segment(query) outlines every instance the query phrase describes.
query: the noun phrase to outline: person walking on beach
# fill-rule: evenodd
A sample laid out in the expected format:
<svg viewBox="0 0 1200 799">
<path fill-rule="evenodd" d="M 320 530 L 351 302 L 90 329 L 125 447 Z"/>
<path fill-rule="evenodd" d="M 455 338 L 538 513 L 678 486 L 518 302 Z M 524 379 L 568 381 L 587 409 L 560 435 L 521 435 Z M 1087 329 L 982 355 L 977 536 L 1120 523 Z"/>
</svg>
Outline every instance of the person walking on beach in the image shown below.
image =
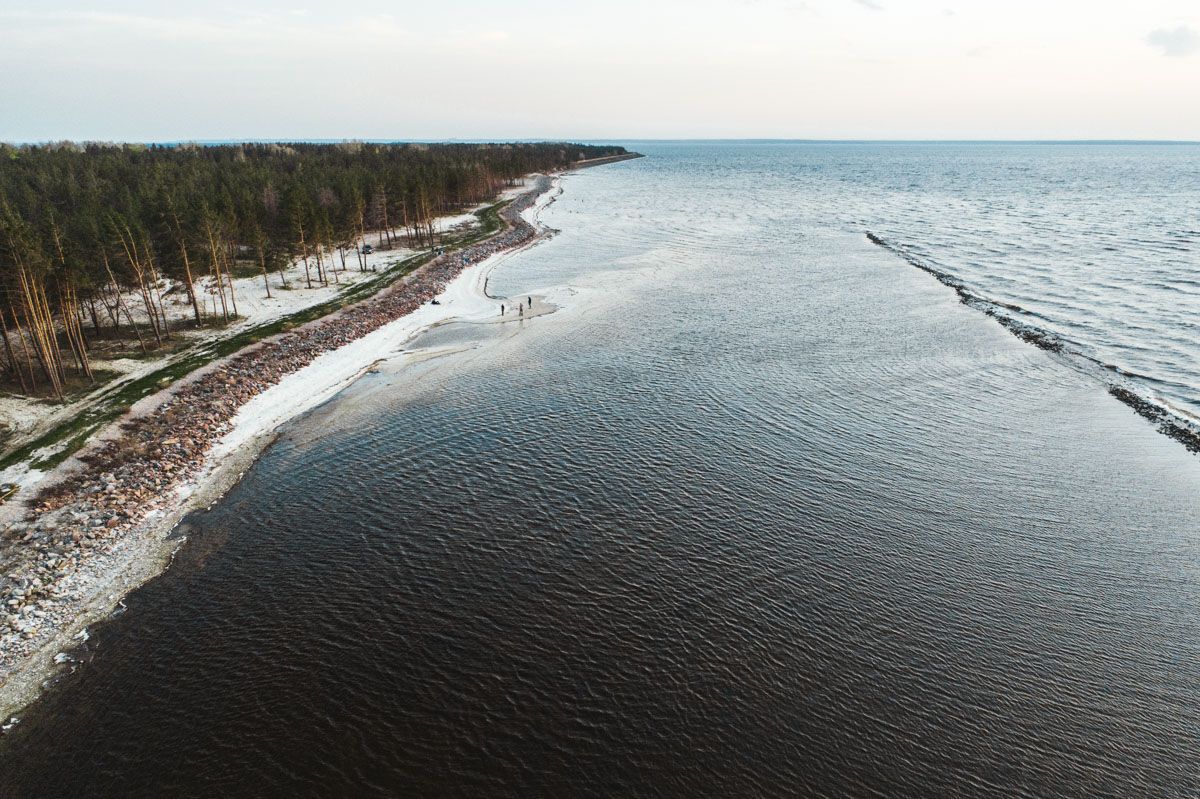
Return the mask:
<svg viewBox="0 0 1200 799">
<path fill-rule="evenodd" d="M 505 307 L 502 303 L 500 306 L 500 315 L 502 316 L 504 315 Z"/>
<path fill-rule="evenodd" d="M 531 297 L 527 297 L 528 304 L 531 310 L 532 310 L 532 299 Z"/>
</svg>

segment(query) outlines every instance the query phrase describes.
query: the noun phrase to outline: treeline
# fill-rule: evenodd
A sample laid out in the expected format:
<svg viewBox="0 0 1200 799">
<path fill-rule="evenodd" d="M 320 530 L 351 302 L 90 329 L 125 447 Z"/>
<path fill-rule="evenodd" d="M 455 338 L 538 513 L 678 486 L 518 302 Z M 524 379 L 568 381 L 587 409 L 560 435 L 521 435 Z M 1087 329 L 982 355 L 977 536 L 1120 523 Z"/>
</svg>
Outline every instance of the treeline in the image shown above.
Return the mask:
<svg viewBox="0 0 1200 799">
<path fill-rule="evenodd" d="M 227 321 L 238 314 L 232 281 L 235 268 L 254 264 L 270 294 L 269 273 L 302 259 L 306 285 L 325 284 L 354 256 L 364 268 L 356 243 L 370 232 L 385 247 L 401 237 L 417 247 L 435 242 L 434 218 L 487 200 L 525 173 L 563 168 L 576 161 L 623 153 L 623 148 L 554 143 L 518 144 L 264 144 L 157 146 L 60 143 L 36 146 L 0 145 L 0 331 L 3 335 L 7 384 L 24 392 L 62 396 L 69 378 L 93 380 L 89 354 L 96 337 L 133 334 L 144 351 L 160 345 L 172 335 L 164 296 L 176 291 L 189 307 L 189 325 Z"/>
</svg>

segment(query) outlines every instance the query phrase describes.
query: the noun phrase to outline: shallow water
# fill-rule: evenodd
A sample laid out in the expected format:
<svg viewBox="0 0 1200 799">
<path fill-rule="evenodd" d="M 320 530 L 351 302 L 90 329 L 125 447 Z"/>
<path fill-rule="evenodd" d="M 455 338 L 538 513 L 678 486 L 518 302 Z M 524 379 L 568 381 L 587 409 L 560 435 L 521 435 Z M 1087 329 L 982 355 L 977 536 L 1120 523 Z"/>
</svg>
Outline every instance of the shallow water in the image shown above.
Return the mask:
<svg viewBox="0 0 1200 799">
<path fill-rule="evenodd" d="M 882 144 L 878 145 L 809 145 L 798 155 L 795 145 L 734 148 L 742 157 L 723 161 L 732 172 L 752 172 L 747 162 L 764 161 L 774 167 L 757 174 L 774 193 L 793 192 L 796 200 L 780 212 L 783 220 L 797 215 L 814 224 L 832 216 L 846 225 L 874 232 L 937 270 L 953 276 L 1002 315 L 1045 332 L 1135 392 L 1196 424 L 1200 417 L 1200 145 Z"/>
<path fill-rule="evenodd" d="M 126 614 L 94 630 L 82 663 L 0 740 L 0 796 L 161 795 L 1195 796 L 1200 790 L 1200 502 L 1200 460 L 1141 420 L 1065 360 L 1022 343 L 928 276 L 865 240 L 859 215 L 808 168 L 808 146 L 642 146 L 652 157 L 571 176 L 546 221 L 563 232 L 495 273 L 493 292 L 544 294 L 563 309 L 525 324 L 441 326 L 403 355 L 292 427 L 221 504 L 189 521 L 189 541 L 168 574 L 130 596 Z"/>
</svg>

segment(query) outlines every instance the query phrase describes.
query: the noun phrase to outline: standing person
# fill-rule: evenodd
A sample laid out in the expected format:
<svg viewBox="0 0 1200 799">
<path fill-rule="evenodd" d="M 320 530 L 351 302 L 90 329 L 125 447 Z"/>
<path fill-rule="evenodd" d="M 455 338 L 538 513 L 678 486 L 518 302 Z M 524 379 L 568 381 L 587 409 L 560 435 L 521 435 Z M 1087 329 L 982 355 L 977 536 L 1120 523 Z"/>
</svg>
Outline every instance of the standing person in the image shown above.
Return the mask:
<svg viewBox="0 0 1200 799">
<path fill-rule="evenodd" d="M 532 310 L 532 299 L 531 297 L 527 297 L 528 304 L 531 310 Z"/>
<path fill-rule="evenodd" d="M 502 303 L 500 306 L 500 315 L 502 316 L 504 315 L 505 307 Z"/>
</svg>

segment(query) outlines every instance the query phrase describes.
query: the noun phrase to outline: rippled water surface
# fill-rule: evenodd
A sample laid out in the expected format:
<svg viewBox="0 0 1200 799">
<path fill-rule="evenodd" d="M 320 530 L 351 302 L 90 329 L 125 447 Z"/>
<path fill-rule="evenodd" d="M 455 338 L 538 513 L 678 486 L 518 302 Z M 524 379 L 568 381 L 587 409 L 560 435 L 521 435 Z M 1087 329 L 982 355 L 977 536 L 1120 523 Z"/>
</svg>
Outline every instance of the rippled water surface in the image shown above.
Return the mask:
<svg viewBox="0 0 1200 799">
<path fill-rule="evenodd" d="M 812 145 L 797 157 L 794 146 L 778 145 L 771 155 L 794 166 L 774 170 L 778 191 L 790 186 L 812 222 L 826 216 L 875 232 L 933 268 L 962 280 L 971 293 L 991 302 L 1001 315 L 1045 332 L 1107 372 L 1123 377 L 1122 384 L 1192 423 L 1200 422 L 1200 145 L 897 144 L 893 145 Z M 746 148 L 747 160 L 757 160 L 759 148 Z"/>
<path fill-rule="evenodd" d="M 1186 296 L 1197 223 L 1178 214 L 1197 198 L 1195 149 L 642 145 L 651 157 L 570 176 L 545 220 L 563 232 L 495 272 L 493 292 L 544 294 L 563 308 L 520 326 L 457 324 L 436 329 L 317 412 L 295 423 L 223 503 L 189 520 L 188 541 L 169 573 L 129 597 L 125 614 L 95 629 L 82 660 L 0 743 L 0 796 L 1035 796 L 1189 797 L 1200 794 L 1200 461 L 1108 395 L 1103 385 L 1062 357 L 1027 346 L 926 274 L 864 238 L 864 228 L 894 238 L 1113 361 L 1141 353 L 1185 405 L 1195 383 L 1195 337 L 1160 338 L 1152 331 L 1190 322 L 1185 304 L 1155 303 L 1150 271 Z M 1169 203 L 1135 185 L 1178 192 Z"/>
</svg>

